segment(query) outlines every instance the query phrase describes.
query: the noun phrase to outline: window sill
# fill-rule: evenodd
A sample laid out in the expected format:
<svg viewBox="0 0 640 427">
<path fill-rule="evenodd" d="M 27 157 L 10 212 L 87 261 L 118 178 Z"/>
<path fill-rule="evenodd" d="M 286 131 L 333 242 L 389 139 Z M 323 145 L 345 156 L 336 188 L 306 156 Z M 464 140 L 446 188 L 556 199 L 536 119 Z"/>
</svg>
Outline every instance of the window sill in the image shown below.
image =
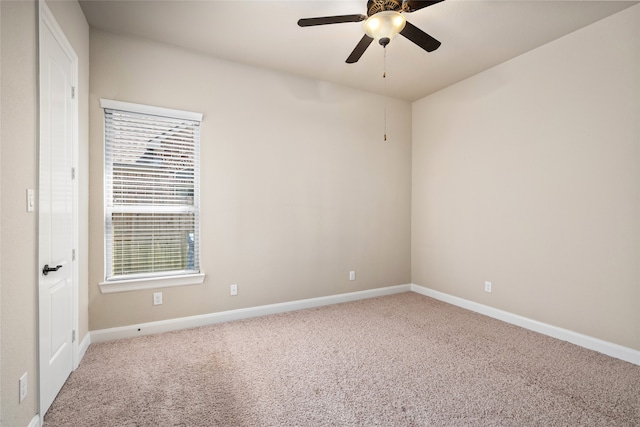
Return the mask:
<svg viewBox="0 0 640 427">
<path fill-rule="evenodd" d="M 205 277 L 204 273 L 184 275 L 160 277 L 111 281 L 105 281 L 98 284 L 102 293 L 114 293 L 156 288 L 182 286 L 202 284 Z"/>
</svg>

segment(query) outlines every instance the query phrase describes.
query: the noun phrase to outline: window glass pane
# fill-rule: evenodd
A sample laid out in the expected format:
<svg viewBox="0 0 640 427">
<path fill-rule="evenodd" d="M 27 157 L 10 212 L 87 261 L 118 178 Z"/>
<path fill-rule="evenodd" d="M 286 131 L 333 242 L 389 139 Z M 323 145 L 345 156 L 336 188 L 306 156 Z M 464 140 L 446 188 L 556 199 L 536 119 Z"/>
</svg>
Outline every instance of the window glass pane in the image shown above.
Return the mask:
<svg viewBox="0 0 640 427">
<path fill-rule="evenodd" d="M 125 275 L 143 273 L 171 272 L 194 269 L 194 252 L 195 218 L 194 213 L 184 213 L 112 213 L 113 235 L 113 275 Z"/>
</svg>

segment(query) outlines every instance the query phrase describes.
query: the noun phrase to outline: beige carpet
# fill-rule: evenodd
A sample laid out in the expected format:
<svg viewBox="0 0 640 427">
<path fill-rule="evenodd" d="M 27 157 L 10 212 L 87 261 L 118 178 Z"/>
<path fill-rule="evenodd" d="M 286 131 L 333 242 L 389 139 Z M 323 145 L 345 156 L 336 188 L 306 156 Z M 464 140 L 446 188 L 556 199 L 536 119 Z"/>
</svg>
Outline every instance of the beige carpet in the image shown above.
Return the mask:
<svg viewBox="0 0 640 427">
<path fill-rule="evenodd" d="M 402 294 L 156 335 L 91 345 L 78 369 L 70 377 L 46 415 L 44 427 L 63 426 L 471 426 L 640 426 L 640 367 L 413 293 Z"/>
</svg>

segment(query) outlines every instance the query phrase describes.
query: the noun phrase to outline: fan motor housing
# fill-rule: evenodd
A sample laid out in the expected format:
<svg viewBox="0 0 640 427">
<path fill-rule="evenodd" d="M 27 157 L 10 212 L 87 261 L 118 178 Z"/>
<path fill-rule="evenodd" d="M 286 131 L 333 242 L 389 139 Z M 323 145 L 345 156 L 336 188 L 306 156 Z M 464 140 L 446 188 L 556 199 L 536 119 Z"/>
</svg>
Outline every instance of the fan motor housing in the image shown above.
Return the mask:
<svg viewBox="0 0 640 427">
<path fill-rule="evenodd" d="M 403 0 L 368 0 L 367 5 L 367 16 L 371 16 L 379 12 L 386 11 L 394 11 L 401 12 L 403 9 Z"/>
</svg>

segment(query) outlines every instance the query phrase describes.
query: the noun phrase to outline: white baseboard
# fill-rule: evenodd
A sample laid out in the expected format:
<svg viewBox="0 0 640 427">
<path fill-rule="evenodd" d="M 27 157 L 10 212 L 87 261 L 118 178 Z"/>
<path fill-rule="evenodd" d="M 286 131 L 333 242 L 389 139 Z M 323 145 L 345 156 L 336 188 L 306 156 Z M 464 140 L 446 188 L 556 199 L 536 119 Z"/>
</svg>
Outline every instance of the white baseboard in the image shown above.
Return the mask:
<svg viewBox="0 0 640 427">
<path fill-rule="evenodd" d="M 202 315 L 139 324 L 93 331 L 90 332 L 90 342 L 100 342 L 133 337 L 190 328 L 243 319 L 292 311 L 323 306 L 382 296 L 411 291 L 411 285 L 407 284 L 388 287 L 308 299 L 260 306 L 227 311 Z"/>
<path fill-rule="evenodd" d="M 40 417 L 37 413 L 31 420 L 28 425 L 27 427 L 40 427 L 41 425 L 40 421 Z"/>
<path fill-rule="evenodd" d="M 588 349 L 638 365 L 640 365 L 640 351 L 561 328 L 501 310 L 468 300 L 437 291 L 418 285 L 412 284 L 410 289 L 414 292 L 478 313 L 546 335 L 555 338 L 569 342 Z"/>
<path fill-rule="evenodd" d="M 139 324 L 93 331 L 87 334 L 80 344 L 78 351 L 80 361 L 91 342 L 100 342 L 190 328 L 231 321 L 328 305 L 411 291 L 472 311 L 552 337 L 563 340 L 640 366 L 640 351 L 609 342 L 551 325 L 488 306 L 427 288 L 419 285 L 408 284 L 342 294 L 233 310 L 208 314 Z"/>
</svg>

